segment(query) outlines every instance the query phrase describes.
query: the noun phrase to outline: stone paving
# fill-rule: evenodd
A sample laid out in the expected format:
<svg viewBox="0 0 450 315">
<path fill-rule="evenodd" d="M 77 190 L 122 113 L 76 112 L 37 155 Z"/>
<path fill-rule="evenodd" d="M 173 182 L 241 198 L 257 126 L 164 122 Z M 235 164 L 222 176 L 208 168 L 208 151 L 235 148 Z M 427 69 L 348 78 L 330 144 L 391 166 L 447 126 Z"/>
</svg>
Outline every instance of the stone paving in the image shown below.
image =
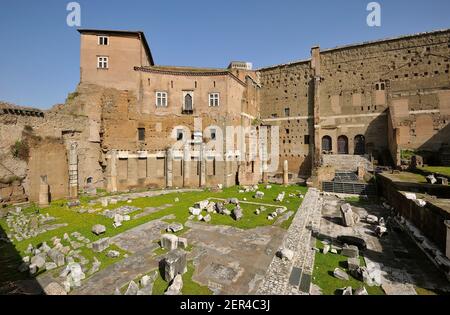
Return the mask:
<svg viewBox="0 0 450 315">
<path fill-rule="evenodd" d="M 195 192 L 201 192 L 204 190 L 198 189 L 189 189 L 185 188 L 187 189 L 171 189 L 159 190 L 155 190 L 140 192 L 135 192 L 115 195 L 103 197 L 97 199 L 92 201 L 92 203 L 97 203 L 101 202 L 102 199 L 108 200 L 108 203 L 111 203 L 111 200 L 122 201 L 132 200 L 140 198 L 152 197 L 174 193 Z"/>
<path fill-rule="evenodd" d="M 291 261 L 281 259 L 275 256 L 272 261 L 257 291 L 257 294 L 274 295 L 309 294 L 309 288 L 314 262 L 314 252 L 311 245 L 312 239 L 312 230 L 317 229 L 320 223 L 321 211 L 321 200 L 319 193 L 316 189 L 309 189 L 301 206 L 297 212 L 287 232 L 283 241 L 284 247 L 294 251 L 295 255 Z M 307 283 L 302 285 L 302 280 Z M 304 286 L 303 290 L 299 289 Z"/>
<path fill-rule="evenodd" d="M 266 271 L 272 259 L 280 245 L 286 230 L 275 226 L 268 226 L 245 230 L 227 226 L 219 226 L 187 221 L 186 226 L 191 229 L 182 236 L 187 238 L 190 244 L 194 245 L 194 249 L 188 258 L 193 260 L 195 267 L 193 280 L 207 286 L 216 294 L 239 295 L 256 294 L 256 290 Z"/>
<path fill-rule="evenodd" d="M 368 202 L 352 206 L 352 210 L 360 216 L 361 222 L 352 227 L 344 227 L 341 223 L 340 205 L 346 202 L 334 195 L 324 195 L 323 216 L 318 238 L 335 242 L 336 237 L 340 235 L 352 235 L 365 239 L 368 248 L 362 253 L 368 269 L 375 268 L 381 270 L 382 287 L 387 295 L 416 295 L 415 286 L 428 289 L 445 291 L 450 289 L 449 285 L 445 278 L 419 249 L 407 234 L 398 229 L 390 229 L 388 234 L 379 239 L 374 232 L 375 226 L 367 223 L 364 218 L 369 214 L 387 219 L 388 211 L 378 204 Z"/>
<path fill-rule="evenodd" d="M 168 224 L 160 219 L 148 222 L 111 238 L 109 241 L 132 254 L 130 256 L 96 273 L 91 277 L 84 281 L 82 287 L 75 289 L 70 293 L 74 295 L 108 295 L 113 294 L 116 288 L 120 288 L 133 280 L 158 267 L 158 263 L 153 252 L 158 246 L 156 242 L 160 237 L 161 230 L 167 228 Z M 43 288 L 53 280 L 50 275 L 45 274 L 37 279 Z"/>
</svg>

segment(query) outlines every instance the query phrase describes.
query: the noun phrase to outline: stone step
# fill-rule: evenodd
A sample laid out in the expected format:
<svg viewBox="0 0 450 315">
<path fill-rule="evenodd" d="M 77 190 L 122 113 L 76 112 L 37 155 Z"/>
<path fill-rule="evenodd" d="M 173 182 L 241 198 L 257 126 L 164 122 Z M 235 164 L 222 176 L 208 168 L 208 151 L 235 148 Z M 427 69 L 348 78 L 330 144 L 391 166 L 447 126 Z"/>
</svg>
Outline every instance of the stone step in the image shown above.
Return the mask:
<svg viewBox="0 0 450 315">
<path fill-rule="evenodd" d="M 367 195 L 372 196 L 377 194 L 376 187 L 375 185 L 358 183 L 351 183 L 329 182 L 322 182 L 322 190 L 325 192 L 344 194 L 361 195 Z"/>
</svg>

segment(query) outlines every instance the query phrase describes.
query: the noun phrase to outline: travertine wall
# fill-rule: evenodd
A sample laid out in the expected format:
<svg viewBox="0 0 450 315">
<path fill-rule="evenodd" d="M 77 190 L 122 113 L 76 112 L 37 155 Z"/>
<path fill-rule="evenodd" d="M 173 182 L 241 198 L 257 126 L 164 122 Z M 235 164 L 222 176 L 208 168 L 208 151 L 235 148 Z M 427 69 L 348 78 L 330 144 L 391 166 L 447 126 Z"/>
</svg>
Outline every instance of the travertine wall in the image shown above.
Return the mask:
<svg viewBox="0 0 450 315">
<path fill-rule="evenodd" d="M 262 88 L 260 95 L 260 109 L 261 117 L 264 123 L 271 126 L 275 126 L 279 128 L 279 157 L 280 161 L 287 160 L 289 165 L 289 172 L 298 175 L 308 176 L 311 171 L 311 145 L 313 141 L 313 92 L 311 87 L 313 72 L 311 69 L 309 60 L 293 63 L 260 70 L 260 77 Z M 278 172 L 282 171 L 283 164 L 279 163 Z"/>
<path fill-rule="evenodd" d="M 88 177 L 92 176 L 97 187 L 103 187 L 103 174 L 99 163 L 100 153 L 100 145 L 90 141 L 90 130 L 89 125 L 90 119 L 87 114 L 85 103 L 81 100 L 87 96 L 82 88 L 78 92 L 82 94 L 76 103 L 73 99 L 64 105 L 59 105 L 47 111 L 42 111 L 14 106 L 9 104 L 3 104 L 0 109 L 0 180 L 13 176 L 20 178 L 26 194 L 33 202 L 38 200 L 40 176 L 47 176 L 49 180 L 50 190 L 54 198 L 67 198 L 68 184 L 67 151 L 72 142 L 78 142 L 78 159 L 84 162 L 79 164 L 79 187 L 82 189 Z M 19 140 L 29 151 L 29 157 L 12 157 L 11 146 Z"/>
<path fill-rule="evenodd" d="M 450 55 L 450 30 L 442 31 L 343 47 L 321 51 L 318 47 L 313 48 L 311 60 L 303 61 L 261 69 L 260 74 L 262 87 L 261 96 L 261 114 L 266 123 L 279 125 L 281 129 L 281 157 L 291 159 L 290 172 L 306 173 L 310 172 L 309 166 L 303 160 L 311 151 L 321 155 L 323 137 L 331 137 L 331 149 L 329 153 L 337 154 L 341 151 L 350 154 L 358 154 L 356 139 L 363 139 L 363 153 L 370 154 L 381 164 L 389 164 L 391 160 L 399 164 L 400 150 L 405 149 L 431 150 L 437 152 L 449 142 L 448 122 L 450 95 L 449 59 Z M 312 146 L 317 148 L 308 148 L 302 140 L 308 136 Z M 341 138 L 341 150 L 339 150 L 339 138 Z M 319 156 L 314 156 L 316 161 L 320 160 Z M 347 150 L 342 150 L 344 142 Z"/>
</svg>

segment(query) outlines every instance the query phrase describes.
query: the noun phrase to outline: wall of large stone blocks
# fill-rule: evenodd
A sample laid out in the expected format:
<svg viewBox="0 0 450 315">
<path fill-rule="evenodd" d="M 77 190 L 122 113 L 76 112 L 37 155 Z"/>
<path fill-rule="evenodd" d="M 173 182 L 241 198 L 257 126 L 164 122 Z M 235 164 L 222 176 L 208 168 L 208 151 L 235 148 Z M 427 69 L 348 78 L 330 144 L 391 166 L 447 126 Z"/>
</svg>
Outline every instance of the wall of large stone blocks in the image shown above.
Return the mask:
<svg viewBox="0 0 450 315">
<path fill-rule="evenodd" d="M 139 158 L 135 154 L 124 151 L 119 151 L 116 162 L 117 178 L 117 189 L 123 191 L 136 188 L 155 188 L 170 187 L 174 188 L 189 187 L 215 187 L 219 184 L 223 184 L 225 187 L 237 184 L 236 183 L 237 162 L 233 162 L 223 161 L 211 155 L 207 155 L 202 163 L 194 153 L 190 160 L 185 161 L 182 155 L 176 154 L 170 158 L 165 153 L 151 154 L 144 154 Z M 106 171 L 108 173 L 111 169 L 111 165 L 109 164 Z M 172 170 L 168 172 L 169 162 Z M 169 185 L 168 178 L 170 175 L 171 180 Z M 228 181 L 228 177 L 231 177 L 232 181 Z M 109 158 L 108 163 L 113 163 Z"/>
<path fill-rule="evenodd" d="M 357 46 L 321 52 L 321 71 L 322 81 L 320 85 L 320 112 L 322 129 L 321 136 L 331 132 L 334 146 L 336 143 L 335 136 L 344 135 L 349 138 L 350 153 L 354 136 L 360 134 L 366 136 L 366 145 L 379 154 L 389 148 L 394 160 L 397 155 L 393 148 L 412 148 L 429 147 L 435 151 L 445 137 L 436 137 L 449 121 L 445 116 L 446 108 L 446 90 L 450 88 L 449 81 L 450 32 L 443 32 Z M 399 142 L 395 144 L 387 142 L 387 138 Z M 388 109 L 391 117 L 386 116 Z M 393 119 L 388 124 L 387 118 Z M 379 137 L 384 133 L 387 137 Z M 396 136 L 388 134 L 393 132 Z M 435 139 L 429 143 L 430 139 Z"/>
<path fill-rule="evenodd" d="M 310 68 L 310 62 L 300 62 L 271 68 L 261 69 L 259 73 L 261 86 L 260 99 L 260 110 L 261 118 L 264 124 L 279 128 L 279 162 L 278 172 L 282 171 L 284 160 L 288 160 L 289 168 L 289 172 L 301 176 L 308 176 L 311 172 L 311 158 L 310 146 L 313 141 L 313 124 L 312 117 L 313 113 L 312 102 L 313 93 L 311 90 L 312 70 Z"/>
<path fill-rule="evenodd" d="M 41 116 L 34 116 L 22 114 L 0 114 L 0 132 L 1 136 L 0 143 L 0 178 L 17 177 L 21 179 L 21 184 L 28 198 L 33 201 L 37 201 L 39 189 L 40 177 L 46 175 L 49 179 L 50 190 L 54 198 L 67 198 L 68 185 L 67 150 L 72 142 L 78 142 L 78 158 L 85 163 L 79 163 L 79 170 L 78 177 L 81 190 L 87 178 L 91 176 L 96 179 L 101 187 L 103 187 L 103 177 L 99 163 L 100 153 L 99 145 L 88 141 L 89 135 L 89 120 L 87 116 L 82 115 L 78 107 L 58 105 L 47 111 L 41 112 Z M 25 159 L 12 156 L 11 147 L 17 141 L 25 143 L 29 150 L 29 156 Z"/>
<path fill-rule="evenodd" d="M 39 189 L 41 181 L 41 177 L 45 176 L 49 187 L 49 194 L 50 200 L 55 200 L 67 198 L 69 191 L 69 182 L 68 161 L 66 152 L 66 148 L 62 140 L 58 140 L 46 140 L 38 146 L 31 149 L 30 154 L 30 158 L 28 164 L 28 174 L 27 178 L 28 184 L 28 195 L 30 200 L 35 201 L 39 201 Z"/>
<path fill-rule="evenodd" d="M 383 175 L 377 176 L 378 191 L 394 208 L 397 213 L 412 223 L 416 227 L 429 239 L 439 247 L 444 253 L 446 249 L 446 245 L 447 229 L 444 222 L 450 219 L 450 213 L 436 201 L 427 200 L 427 204 L 425 207 L 421 207 L 413 200 L 407 199 L 402 192 L 411 187 L 402 187 Z M 432 195 L 438 195 L 435 191 Z M 441 197 L 446 198 L 443 194 Z"/>
</svg>

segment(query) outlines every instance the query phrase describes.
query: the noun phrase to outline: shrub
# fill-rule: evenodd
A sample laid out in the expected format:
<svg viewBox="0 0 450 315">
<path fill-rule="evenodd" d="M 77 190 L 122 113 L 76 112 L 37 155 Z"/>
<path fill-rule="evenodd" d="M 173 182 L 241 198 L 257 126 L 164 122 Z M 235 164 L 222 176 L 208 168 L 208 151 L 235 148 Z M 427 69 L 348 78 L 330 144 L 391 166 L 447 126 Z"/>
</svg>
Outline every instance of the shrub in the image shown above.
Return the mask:
<svg viewBox="0 0 450 315">
<path fill-rule="evenodd" d="M 24 141 L 18 140 L 11 146 L 11 153 L 14 158 L 20 159 L 26 161 L 27 161 L 29 157 L 29 153 L 30 149 L 28 143 Z"/>
<path fill-rule="evenodd" d="M 69 94 L 66 101 L 67 102 L 71 101 L 76 98 L 79 94 L 78 92 L 72 92 L 74 93 L 69 93 Z"/>
</svg>

